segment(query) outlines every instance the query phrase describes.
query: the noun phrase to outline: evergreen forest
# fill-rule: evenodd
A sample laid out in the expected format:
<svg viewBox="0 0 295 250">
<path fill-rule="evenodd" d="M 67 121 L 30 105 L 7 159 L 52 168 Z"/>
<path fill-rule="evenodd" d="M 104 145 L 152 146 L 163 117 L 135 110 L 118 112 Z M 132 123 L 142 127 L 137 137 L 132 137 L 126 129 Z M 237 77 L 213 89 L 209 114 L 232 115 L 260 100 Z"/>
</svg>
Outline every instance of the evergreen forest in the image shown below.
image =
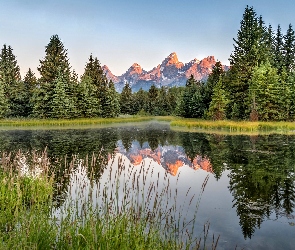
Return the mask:
<svg viewBox="0 0 295 250">
<path fill-rule="evenodd" d="M 85 66 L 84 72 L 81 76 L 77 75 L 70 65 L 67 50 L 58 35 L 53 35 L 45 49 L 45 56 L 40 61 L 37 70 L 40 76 L 38 78 L 30 68 L 22 79 L 20 72 L 20 68 L 11 46 L 4 44 L 0 54 L 0 118 L 22 118 L 61 119 L 104 117 L 116 117 L 120 115 L 174 115 L 184 117 L 217 120 L 229 119 L 234 120 L 267 121 L 295 121 L 295 35 L 291 23 L 285 32 L 282 32 L 280 24 L 275 29 L 270 25 L 266 25 L 262 17 L 257 14 L 253 7 L 247 6 L 243 14 L 237 36 L 234 40 L 233 50 L 229 58 L 230 64 L 229 70 L 224 71 L 221 62 L 217 61 L 206 82 L 196 81 L 193 76 L 188 79 L 184 87 L 164 87 L 158 88 L 153 85 L 147 92 L 141 89 L 133 94 L 130 84 L 126 83 L 121 94 L 116 91 L 114 83 L 106 77 L 98 59 L 91 54 Z"/>
</svg>

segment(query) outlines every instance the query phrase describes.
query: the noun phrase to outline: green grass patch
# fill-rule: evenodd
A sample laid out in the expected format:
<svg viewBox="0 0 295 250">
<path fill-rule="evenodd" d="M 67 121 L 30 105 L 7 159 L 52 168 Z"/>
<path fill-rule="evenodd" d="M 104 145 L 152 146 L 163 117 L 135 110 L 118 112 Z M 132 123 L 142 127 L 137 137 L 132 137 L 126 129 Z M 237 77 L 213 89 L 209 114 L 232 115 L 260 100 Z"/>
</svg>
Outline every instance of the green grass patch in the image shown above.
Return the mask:
<svg viewBox="0 0 295 250">
<path fill-rule="evenodd" d="M 6 119 L 0 120 L 0 128 L 11 128 L 9 127 L 15 128 L 36 127 L 38 128 L 43 127 L 62 127 L 85 126 L 92 126 L 107 125 L 121 123 L 129 123 L 142 122 L 149 121 L 154 119 L 154 117 L 146 116 L 121 116 L 123 117 L 111 118 L 94 118 L 72 119 Z"/>
<path fill-rule="evenodd" d="M 171 121 L 170 126 L 177 128 L 185 128 L 189 130 L 210 131 L 220 132 L 227 133 L 241 134 L 270 133 L 274 133 L 295 134 L 295 122 L 261 122 L 239 121 L 227 121 L 229 120 L 215 121 L 202 120 L 183 118 L 179 118 Z"/>
<path fill-rule="evenodd" d="M 291 134 L 295 134 L 295 122 L 261 122 L 239 121 L 232 121 L 226 120 L 218 121 L 204 120 L 188 118 L 183 118 L 171 116 L 130 116 L 126 115 L 115 118 L 95 118 L 73 119 L 12 119 L 0 120 L 0 129 L 39 129 L 72 128 L 79 127 L 83 128 L 106 127 L 131 123 L 150 122 L 148 121 L 169 122 L 172 129 L 184 131 L 194 131 L 214 133 L 233 134 L 268 134 L 272 133 Z"/>
<path fill-rule="evenodd" d="M 179 119 L 179 117 L 169 116 L 154 116 L 153 118 L 158 121 L 169 122 L 171 122 Z"/>
<path fill-rule="evenodd" d="M 154 120 L 166 122 L 171 122 L 178 118 L 171 116 L 135 116 L 125 115 L 120 117 L 112 118 L 92 118 L 70 119 L 15 119 L 4 119 L 0 120 L 0 127 L 30 127 L 53 126 L 72 126 L 79 125 L 77 126 L 84 125 L 106 125 L 120 123 L 125 123 L 144 122 Z"/>
</svg>

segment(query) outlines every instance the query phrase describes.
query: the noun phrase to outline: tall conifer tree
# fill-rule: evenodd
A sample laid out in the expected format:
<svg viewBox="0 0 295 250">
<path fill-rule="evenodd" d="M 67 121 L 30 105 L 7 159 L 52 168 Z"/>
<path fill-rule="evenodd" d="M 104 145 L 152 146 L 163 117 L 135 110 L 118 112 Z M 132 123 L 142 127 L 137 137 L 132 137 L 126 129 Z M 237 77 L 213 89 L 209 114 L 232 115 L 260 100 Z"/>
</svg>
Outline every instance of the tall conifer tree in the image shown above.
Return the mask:
<svg viewBox="0 0 295 250">
<path fill-rule="evenodd" d="M 78 117 L 96 117 L 100 115 L 101 113 L 101 108 L 99 100 L 97 96 L 97 88 L 92 83 L 92 79 L 89 77 L 84 77 L 81 81 L 77 86 L 77 91 L 76 95 L 77 101 Z"/>
<path fill-rule="evenodd" d="M 23 80 L 23 94 L 22 92 L 23 98 L 23 116 L 27 117 L 31 115 L 33 110 L 33 99 L 32 101 L 33 94 L 37 85 L 37 79 L 35 75 L 31 69 L 29 68 Z"/>
<path fill-rule="evenodd" d="M 252 75 L 252 72 L 255 66 L 265 58 L 265 56 L 261 50 L 260 43 L 262 35 L 262 30 L 261 25 L 262 20 L 257 18 L 257 14 L 252 7 L 247 6 L 244 13 L 240 24 L 240 28 L 237 35 L 237 39 L 234 39 L 234 50 L 229 58 L 231 67 L 230 71 L 228 74 L 227 88 L 230 93 L 231 108 L 233 109 L 235 103 L 235 116 L 240 119 L 244 119 L 248 117 L 248 115 L 245 111 L 247 110 L 247 103 L 243 100 L 246 100 L 248 96 L 248 90 Z"/>
<path fill-rule="evenodd" d="M 284 67 L 286 68 L 287 72 L 293 71 L 295 68 L 295 37 L 293 28 L 291 24 L 290 23 L 286 34 L 284 37 Z"/>
<path fill-rule="evenodd" d="M 70 71 L 71 73 L 69 61 L 67 54 L 67 50 L 65 49 L 63 44 L 58 35 L 53 35 L 53 37 L 52 35 L 48 44 L 45 48 L 45 56 L 43 60 L 40 60 L 40 65 L 38 68 L 38 70 L 41 76 L 40 79 L 40 83 L 47 83 L 52 84 L 58 76 L 60 73 L 65 77 L 64 79 L 68 82 L 70 82 Z"/>
<path fill-rule="evenodd" d="M 290 105 L 289 114 L 288 118 L 293 121 L 295 120 L 295 73 L 294 71 L 289 74 L 287 81 L 289 83 L 290 87 Z"/>
<path fill-rule="evenodd" d="M 279 76 L 276 68 L 272 67 L 270 63 L 266 61 L 266 63 L 256 67 L 254 70 L 252 80 L 249 91 L 250 93 L 249 98 L 251 103 L 252 111 L 254 110 L 257 112 L 259 120 L 267 121 L 272 120 L 281 120 L 285 119 L 288 112 L 288 107 L 286 107 L 286 103 L 289 102 L 289 90 L 279 82 Z"/>
<path fill-rule="evenodd" d="M 167 87 L 162 86 L 159 90 L 157 102 L 157 115 L 168 115 L 170 111 L 170 105 L 168 97 L 168 91 Z"/>
<path fill-rule="evenodd" d="M 259 55 L 257 65 L 261 65 L 263 63 L 267 62 L 268 60 L 272 65 L 274 60 L 273 57 L 274 50 L 273 43 L 273 33 L 271 25 L 270 24 L 267 28 L 262 18 L 262 16 L 260 16 L 259 19 L 259 34 L 258 51 Z"/>
<path fill-rule="evenodd" d="M 199 118 L 203 117 L 206 108 L 204 100 L 204 87 L 202 83 L 195 80 L 192 74 L 191 77 L 187 80 L 186 85 L 183 91 L 181 96 L 178 101 L 176 109 L 176 113 L 177 115 L 189 118 Z"/>
<path fill-rule="evenodd" d="M 71 73 L 69 61 L 66 50 L 58 35 L 53 35 L 50 39 L 49 44 L 45 48 L 45 58 L 42 60 L 40 60 L 40 66 L 37 68 L 41 76 L 39 80 L 40 87 L 35 90 L 33 98 L 34 102 L 34 106 L 33 110 L 34 116 L 42 118 L 50 118 L 54 113 L 53 108 L 57 106 L 51 106 L 55 103 L 53 100 L 53 96 L 57 94 L 55 85 L 60 83 L 61 79 L 57 80 L 57 79 L 62 77 L 63 87 L 68 94 L 71 104 L 73 101 L 73 96 L 71 82 Z"/>
<path fill-rule="evenodd" d="M 265 42 L 268 54 L 268 61 L 272 64 L 270 65 L 275 66 L 275 54 L 274 37 L 274 33 L 271 25 L 269 25 L 267 29 L 267 31 L 265 37 Z M 266 59 L 265 63 L 267 61 Z"/>
<path fill-rule="evenodd" d="M 168 88 L 167 97 L 167 102 L 169 103 L 169 107 L 170 109 L 168 113 L 170 115 L 175 114 L 175 110 L 177 105 L 178 99 L 180 98 L 183 88 L 184 87 L 177 87 L 176 86 Z"/>
<path fill-rule="evenodd" d="M 277 69 L 279 74 L 281 74 L 283 70 L 284 64 L 284 49 L 283 34 L 282 34 L 280 25 L 278 25 L 278 26 L 274 42 L 274 65 Z"/>
<path fill-rule="evenodd" d="M 9 107 L 9 111 L 6 115 L 15 117 L 19 116 L 23 116 L 22 111 L 22 104 L 23 104 L 22 100 L 23 94 L 21 78 L 20 73 L 20 69 L 17 63 L 16 57 L 13 53 L 13 49 L 9 46 L 4 45 L 1 51 L 0 60 L 0 76 L 2 80 L 5 95 L 7 99 Z"/>
<path fill-rule="evenodd" d="M 146 112 L 148 112 L 148 93 L 141 88 L 140 87 L 139 91 L 134 94 L 134 103 L 135 113 L 141 112 L 143 115 Z"/>
<path fill-rule="evenodd" d="M 3 82 L 6 86 L 8 92 L 8 90 L 9 86 L 13 85 L 17 82 L 21 80 L 20 71 L 15 55 L 13 53 L 13 49 L 5 44 L 4 44 L 2 50 L 1 48 L 0 61 L 0 76 Z"/>
<path fill-rule="evenodd" d="M 129 84 L 127 83 L 126 83 L 120 95 L 120 109 L 122 114 L 134 114 L 134 99 L 133 97 L 131 88 Z"/>
<path fill-rule="evenodd" d="M 119 94 L 116 92 L 114 84 L 112 81 L 110 81 L 107 87 L 106 95 L 104 97 L 103 101 L 104 105 L 102 111 L 102 116 L 105 117 L 117 117 L 120 113 L 120 111 Z"/>
<path fill-rule="evenodd" d="M 85 69 L 81 79 L 82 80 L 86 77 L 90 78 L 91 83 L 95 88 L 95 93 L 99 101 L 101 109 L 101 115 L 104 117 L 110 117 L 112 116 L 108 106 L 110 102 L 110 98 L 106 96 L 110 93 L 112 93 L 112 90 L 109 90 L 110 86 L 108 81 L 104 73 L 99 61 L 96 57 L 94 59 L 92 55 L 90 55 L 89 59 L 85 67 Z M 117 94 L 112 96 L 117 98 Z"/>
<path fill-rule="evenodd" d="M 222 77 L 220 77 L 218 82 L 215 85 L 213 90 L 212 99 L 208 110 L 207 117 L 212 119 L 215 120 L 222 120 L 226 118 L 226 107 L 228 103 L 228 99 L 227 99 L 225 90 L 223 88 Z"/>
<path fill-rule="evenodd" d="M 59 73 L 58 77 L 55 79 L 54 84 L 54 88 L 52 98 L 50 102 L 50 117 L 53 118 L 71 118 L 75 117 L 75 106 L 70 94 L 68 91 L 69 90 L 68 85 L 67 79 L 63 75 L 62 69 Z"/>
<path fill-rule="evenodd" d="M 105 75 L 98 59 L 96 58 L 98 57 L 93 58 L 92 54 L 91 54 L 87 63 L 83 74 L 81 78 L 83 80 L 84 77 L 88 77 L 91 79 L 91 83 L 97 88 L 97 94 L 99 99 L 103 99 L 106 93 L 108 86 L 108 81 Z M 101 102 L 102 106 L 104 106 L 103 102 L 102 104 Z"/>
<path fill-rule="evenodd" d="M 0 79 L 0 118 L 3 118 L 7 116 L 9 109 L 8 100 L 6 96 L 5 97 L 4 86 L 4 82 L 3 84 L 1 77 Z"/>
<path fill-rule="evenodd" d="M 225 72 L 224 71 L 222 65 L 220 61 L 217 61 L 215 64 L 211 73 L 208 77 L 207 81 L 204 87 L 204 102 L 207 110 L 209 107 L 210 103 L 212 99 L 213 91 L 215 86 L 219 81 L 221 76 L 222 77 L 223 77 Z"/>
<path fill-rule="evenodd" d="M 152 85 L 149 90 L 148 93 L 148 113 L 150 113 L 152 115 L 157 115 L 157 108 L 156 108 L 159 92 L 159 91 L 156 87 L 155 85 Z"/>
</svg>

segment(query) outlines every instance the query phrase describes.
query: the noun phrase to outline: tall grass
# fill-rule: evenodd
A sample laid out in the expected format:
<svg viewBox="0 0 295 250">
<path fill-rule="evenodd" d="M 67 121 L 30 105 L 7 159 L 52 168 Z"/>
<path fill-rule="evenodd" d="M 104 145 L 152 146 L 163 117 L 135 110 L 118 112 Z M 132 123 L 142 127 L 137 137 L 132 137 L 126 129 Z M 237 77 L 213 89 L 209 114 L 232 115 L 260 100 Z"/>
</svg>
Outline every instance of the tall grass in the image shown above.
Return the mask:
<svg viewBox="0 0 295 250">
<path fill-rule="evenodd" d="M 193 130 L 193 129 L 200 130 L 206 130 L 210 131 L 215 130 L 215 131 L 234 132 L 244 133 L 246 132 L 257 133 L 262 132 L 285 133 L 295 133 L 295 122 L 261 122 L 239 121 L 227 121 L 229 120 L 215 121 L 202 120 L 192 119 L 176 119 L 170 122 L 170 127 L 182 127 L 187 128 Z"/>
<path fill-rule="evenodd" d="M 49 176 L 47 172 L 48 168 L 46 155 L 38 155 L 34 151 L 31 158 L 30 167 L 25 160 L 25 156 L 19 151 L 13 159 L 10 154 L 3 154 L 2 161 L 2 165 L 0 171 L 0 249 L 23 249 L 27 248 L 34 249 L 48 249 L 54 241 L 54 233 L 49 219 L 48 221 L 48 214 L 52 205 L 53 185 L 53 176 Z"/>
<path fill-rule="evenodd" d="M 57 127 L 58 128 L 65 128 L 79 126 L 87 127 L 98 126 L 109 126 L 113 124 L 121 124 L 128 123 L 145 122 L 155 120 L 161 122 L 169 122 L 171 127 L 174 129 L 183 130 L 193 130 L 223 133 L 255 134 L 262 133 L 270 133 L 295 134 L 295 122 L 261 122 L 239 121 L 233 121 L 225 120 L 219 121 L 203 120 L 188 118 L 182 118 L 170 116 L 130 116 L 122 116 L 115 118 L 94 118 L 72 119 L 12 119 L 0 120 L 0 128 L 5 129 L 13 128 L 14 129 L 22 129 L 35 127 L 36 128 L 42 128 L 46 127 L 51 128 Z"/>
<path fill-rule="evenodd" d="M 153 117 L 145 116 L 141 117 L 137 116 L 122 116 L 124 117 L 110 118 L 92 118 L 70 119 L 8 119 L 0 120 L 0 127 L 28 127 L 51 126 L 65 126 L 86 125 L 105 125 L 117 123 L 123 123 L 138 122 L 149 121 L 153 119 Z"/>
<path fill-rule="evenodd" d="M 51 171 L 52 164 L 49 160 L 46 153 L 38 154 L 34 152 L 30 155 L 19 152 L 13 157 L 9 154 L 3 154 L 0 175 L 0 249 L 197 249 L 201 248 L 201 238 L 196 238 L 193 234 L 196 221 L 196 214 L 201 197 L 209 177 L 207 177 L 202 185 L 200 194 L 196 197 L 187 191 L 184 203 L 179 204 L 177 200 L 178 190 L 173 187 L 167 173 L 156 173 L 150 164 L 139 168 L 132 166 L 126 166 L 124 159 L 118 156 L 114 158 L 112 164 L 109 164 L 100 179 L 95 179 L 95 168 L 102 166 L 88 165 L 87 161 L 75 156 L 71 162 L 67 163 L 64 180 L 69 180 L 61 196 L 59 192 L 60 187 L 66 184 L 54 182 L 54 171 Z M 189 219 L 185 217 L 189 206 L 193 206 L 195 213 L 194 217 Z M 208 231 L 203 239 L 207 239 Z"/>
</svg>

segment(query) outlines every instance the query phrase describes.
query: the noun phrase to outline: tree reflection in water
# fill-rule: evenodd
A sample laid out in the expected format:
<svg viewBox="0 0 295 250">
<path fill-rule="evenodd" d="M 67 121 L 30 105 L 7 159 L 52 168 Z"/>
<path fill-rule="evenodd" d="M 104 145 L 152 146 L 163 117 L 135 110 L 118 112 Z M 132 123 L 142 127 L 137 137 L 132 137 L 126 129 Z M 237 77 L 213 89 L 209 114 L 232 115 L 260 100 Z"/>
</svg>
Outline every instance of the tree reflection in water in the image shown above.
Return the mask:
<svg viewBox="0 0 295 250">
<path fill-rule="evenodd" d="M 73 155 L 78 155 L 80 159 L 88 156 L 88 165 L 92 165 L 91 158 L 92 154 L 101 155 L 96 161 L 104 161 L 91 177 L 98 180 L 103 173 L 105 165 L 114 153 L 119 152 L 126 155 L 135 166 L 140 164 L 143 159 L 147 157 L 152 158 L 172 175 L 177 175 L 178 169 L 184 167 L 189 167 L 196 170 L 200 168 L 213 174 L 216 180 L 220 179 L 225 170 L 229 171 L 229 184 L 228 188 L 233 197 L 233 206 L 236 210 L 244 237 L 251 238 L 256 230 L 260 227 L 265 220 L 281 218 L 294 219 L 295 190 L 294 186 L 295 146 L 295 136 L 282 135 L 250 136 L 236 136 L 171 131 L 168 124 L 147 123 L 139 125 L 94 129 L 34 130 L 0 131 L 0 152 L 15 152 L 20 149 L 24 152 L 35 150 L 43 150 L 47 147 L 48 155 L 56 165 L 56 178 L 63 175 Z"/>
</svg>

